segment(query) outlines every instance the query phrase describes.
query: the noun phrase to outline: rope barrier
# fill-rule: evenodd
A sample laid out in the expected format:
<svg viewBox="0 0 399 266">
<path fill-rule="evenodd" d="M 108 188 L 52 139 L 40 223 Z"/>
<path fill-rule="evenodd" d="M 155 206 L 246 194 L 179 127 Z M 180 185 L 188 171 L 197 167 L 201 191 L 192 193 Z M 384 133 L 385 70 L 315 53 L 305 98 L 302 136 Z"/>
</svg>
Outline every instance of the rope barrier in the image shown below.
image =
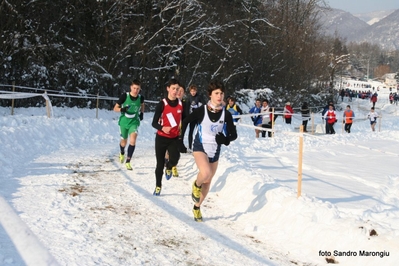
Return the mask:
<svg viewBox="0 0 399 266">
<path fill-rule="evenodd" d="M 62 91 L 58 91 L 54 90 L 44 89 L 28 87 L 15 85 L 10 85 L 0 84 L 0 87 L 12 87 L 24 89 L 30 90 L 41 91 L 45 92 L 43 91 L 58 93 L 63 93 Z M 77 95 L 82 95 L 82 93 L 74 92 L 68 92 L 68 94 Z M 97 95 L 87 94 L 86 95 L 93 97 Z"/>
<path fill-rule="evenodd" d="M 0 91 L 2 94 L 0 94 L 0 99 L 18 99 L 29 98 L 38 96 L 42 96 L 42 94 L 32 93 L 27 93 L 9 92 L 5 92 L 3 95 L 3 92 Z"/>
<path fill-rule="evenodd" d="M 324 141 L 326 141 L 325 137 L 313 135 L 313 134 L 297 132 L 282 131 L 278 131 L 267 128 L 240 123 L 236 125 L 239 126 L 256 129 L 259 130 L 271 132 L 278 132 L 282 133 L 286 135 L 292 135 L 290 136 L 300 137 L 304 136 L 317 139 Z M 399 157 L 399 154 L 391 152 L 384 151 L 379 149 L 375 149 L 365 146 L 361 145 L 357 145 L 350 143 L 346 143 L 341 141 L 337 141 L 333 139 L 329 138 L 328 141 L 331 143 L 339 144 L 341 145 L 343 144 L 352 146 L 367 150 L 374 151 L 386 154 L 388 155 L 397 156 Z"/>
<path fill-rule="evenodd" d="M 24 93 L 18 92 L 0 91 L 0 99 L 20 99 L 33 97 L 38 96 L 43 96 L 43 94 L 37 93 Z M 71 98 L 89 99 L 110 100 L 117 100 L 120 99 L 116 97 L 100 96 L 93 96 L 77 95 L 59 94 L 55 94 L 47 93 L 48 96 L 56 97 Z M 144 102 L 151 103 L 158 103 L 159 101 L 148 100 L 144 100 Z"/>
</svg>

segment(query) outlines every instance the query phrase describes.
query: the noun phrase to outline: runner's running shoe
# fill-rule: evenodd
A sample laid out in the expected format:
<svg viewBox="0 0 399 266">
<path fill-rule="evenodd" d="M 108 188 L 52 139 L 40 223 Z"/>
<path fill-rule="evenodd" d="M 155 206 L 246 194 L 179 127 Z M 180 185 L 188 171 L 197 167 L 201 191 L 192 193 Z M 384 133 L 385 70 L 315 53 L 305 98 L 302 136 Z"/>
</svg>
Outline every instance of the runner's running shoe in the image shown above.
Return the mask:
<svg viewBox="0 0 399 266">
<path fill-rule="evenodd" d="M 201 187 L 199 187 L 196 185 L 196 181 L 194 181 L 192 187 L 192 200 L 197 203 L 200 201 L 201 191 Z"/>
<path fill-rule="evenodd" d="M 197 222 L 202 222 L 202 216 L 201 212 L 199 208 L 197 209 L 192 208 L 194 209 L 192 210 L 194 215 L 194 220 Z"/>
<path fill-rule="evenodd" d="M 125 164 L 128 171 L 129 170 L 133 170 L 131 165 L 129 161 L 128 163 Z"/>
<path fill-rule="evenodd" d="M 161 187 L 156 187 L 153 193 L 154 196 L 160 196 L 161 191 Z"/>
<path fill-rule="evenodd" d="M 172 176 L 172 170 L 170 169 L 166 169 L 165 172 L 165 177 L 168 181 Z"/>
<path fill-rule="evenodd" d="M 119 157 L 120 161 L 120 163 L 123 163 L 125 158 L 124 156 L 125 155 L 120 153 Z"/>
<path fill-rule="evenodd" d="M 173 167 L 172 168 L 172 173 L 173 177 L 178 177 L 179 175 L 177 169 L 177 167 L 175 166 Z"/>
</svg>

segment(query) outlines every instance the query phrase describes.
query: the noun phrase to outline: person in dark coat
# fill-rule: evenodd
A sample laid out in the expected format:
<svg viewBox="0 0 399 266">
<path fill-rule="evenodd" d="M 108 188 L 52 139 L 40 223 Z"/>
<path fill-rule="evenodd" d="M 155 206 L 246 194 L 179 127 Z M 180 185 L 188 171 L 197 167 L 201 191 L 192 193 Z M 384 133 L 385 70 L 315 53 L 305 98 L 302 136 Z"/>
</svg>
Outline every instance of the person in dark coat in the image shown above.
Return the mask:
<svg viewBox="0 0 399 266">
<path fill-rule="evenodd" d="M 307 124 L 310 119 L 310 110 L 307 102 L 304 102 L 300 109 L 302 116 L 302 120 L 303 130 L 304 132 L 308 132 L 307 129 Z"/>
</svg>

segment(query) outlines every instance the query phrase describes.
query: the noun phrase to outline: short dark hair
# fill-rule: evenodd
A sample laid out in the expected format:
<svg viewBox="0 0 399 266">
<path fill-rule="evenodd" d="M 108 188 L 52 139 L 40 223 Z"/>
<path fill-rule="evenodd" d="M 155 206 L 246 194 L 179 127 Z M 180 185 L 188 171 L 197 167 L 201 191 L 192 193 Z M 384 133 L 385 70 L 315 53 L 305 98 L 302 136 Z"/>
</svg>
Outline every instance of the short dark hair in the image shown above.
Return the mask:
<svg viewBox="0 0 399 266">
<path fill-rule="evenodd" d="M 131 83 L 131 85 L 134 85 L 141 86 L 141 81 L 138 79 L 134 79 Z"/>
<path fill-rule="evenodd" d="M 269 103 L 270 102 L 266 99 L 265 99 L 261 102 L 265 102 Z"/>
<path fill-rule="evenodd" d="M 173 78 L 172 78 L 168 81 L 167 86 L 168 87 L 172 86 L 170 85 L 175 85 L 176 84 L 180 86 L 180 83 L 177 79 Z"/>
<path fill-rule="evenodd" d="M 218 80 L 213 80 L 209 83 L 208 90 L 208 95 L 210 96 L 214 90 L 220 89 L 223 93 L 225 92 L 225 88 L 223 82 L 222 82 Z"/>
<path fill-rule="evenodd" d="M 188 89 L 189 91 L 193 90 L 197 91 L 197 86 L 193 84 L 191 84 Z"/>
</svg>

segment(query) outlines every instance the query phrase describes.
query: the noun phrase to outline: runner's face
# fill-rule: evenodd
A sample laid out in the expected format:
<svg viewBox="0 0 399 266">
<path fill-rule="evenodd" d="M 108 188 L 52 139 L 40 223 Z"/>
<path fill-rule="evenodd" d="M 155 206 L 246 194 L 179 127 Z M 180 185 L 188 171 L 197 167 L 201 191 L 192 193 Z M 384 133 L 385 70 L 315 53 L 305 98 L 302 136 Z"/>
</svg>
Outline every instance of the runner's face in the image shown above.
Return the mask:
<svg viewBox="0 0 399 266">
<path fill-rule="evenodd" d="M 195 89 L 191 89 L 190 92 L 190 94 L 194 97 L 196 95 L 197 91 Z"/>
<path fill-rule="evenodd" d="M 222 104 L 224 97 L 224 91 L 223 93 L 221 89 L 215 89 L 217 90 L 213 90 L 210 96 L 211 103 L 215 106 L 220 106 Z"/>
<path fill-rule="evenodd" d="M 179 87 L 178 93 L 177 94 L 177 98 L 182 99 L 184 95 L 184 91 L 183 87 Z"/>
<path fill-rule="evenodd" d="M 130 93 L 133 97 L 137 97 L 140 91 L 140 86 L 134 84 L 130 86 L 130 91 L 131 89 Z"/>
<path fill-rule="evenodd" d="M 168 94 L 168 98 L 171 100 L 175 100 L 177 98 L 177 94 L 180 87 L 179 84 L 174 84 L 167 87 Z"/>
</svg>

